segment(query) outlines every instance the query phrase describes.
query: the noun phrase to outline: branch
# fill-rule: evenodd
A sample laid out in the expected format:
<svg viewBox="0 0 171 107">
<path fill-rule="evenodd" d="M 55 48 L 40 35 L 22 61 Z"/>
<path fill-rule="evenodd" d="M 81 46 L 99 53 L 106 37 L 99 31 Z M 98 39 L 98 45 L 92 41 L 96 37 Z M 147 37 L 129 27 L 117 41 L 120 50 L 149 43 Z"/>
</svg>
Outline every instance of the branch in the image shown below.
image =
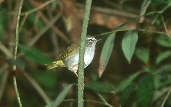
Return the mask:
<svg viewBox="0 0 171 107">
<path fill-rule="evenodd" d="M 16 33 L 15 47 L 14 54 L 14 60 L 16 60 L 17 56 L 18 45 L 19 41 L 19 24 L 21 13 L 22 8 L 24 0 L 21 0 L 19 7 L 17 18 Z M 22 105 L 20 97 L 18 90 L 16 77 L 17 76 L 13 75 L 13 82 L 16 94 L 19 106 L 20 107 L 22 107 Z M 16 70 L 16 65 L 14 65 L 13 67 L 13 71 L 15 74 Z"/>
<path fill-rule="evenodd" d="M 9 71 L 7 69 L 4 73 L 3 78 L 1 83 L 0 92 L 0 102 L 1 100 L 4 92 L 5 86 L 6 85 L 9 75 Z"/>
<path fill-rule="evenodd" d="M 38 11 L 47 6 L 57 0 L 50 0 L 42 4 L 38 7 L 23 13 L 21 14 L 24 15 L 29 15 L 37 11 Z"/>
<path fill-rule="evenodd" d="M 164 107 L 165 104 L 171 92 L 171 86 L 168 90 L 168 91 L 162 102 L 161 106 L 159 107 Z"/>
<path fill-rule="evenodd" d="M 142 23 L 144 20 L 144 16 L 151 2 L 151 0 L 144 0 L 141 6 L 140 16 L 141 16 L 139 20 L 139 23 Z"/>
<path fill-rule="evenodd" d="M 97 94 L 99 97 L 103 102 L 106 106 L 111 107 L 113 106 L 109 104 L 101 94 Z"/>
<path fill-rule="evenodd" d="M 80 53 L 79 56 L 79 60 L 78 75 L 79 75 L 78 78 L 78 107 L 83 107 L 84 101 L 83 97 L 84 89 L 84 60 L 85 46 L 87 31 L 88 24 L 90 13 L 91 6 L 92 2 L 92 0 L 86 0 L 85 13 L 84 12 L 83 25 L 81 34 L 81 38 L 80 51 L 79 49 Z"/>
<path fill-rule="evenodd" d="M 11 52 L 3 45 L 1 41 L 0 42 L 0 49 L 7 57 L 8 58 L 12 58 L 13 56 Z"/>
<path fill-rule="evenodd" d="M 21 70 L 21 71 L 26 78 L 33 86 L 37 91 L 46 103 L 46 104 L 50 104 L 51 102 L 51 100 L 40 86 L 27 72 Z"/>
<path fill-rule="evenodd" d="M 40 31 L 42 32 L 40 32 L 35 36 L 34 37 L 28 44 L 29 46 L 33 46 L 33 44 L 35 44 L 44 33 L 48 31 L 50 27 L 54 25 L 54 24 L 58 19 L 60 16 L 60 14 L 58 14 L 51 20 L 53 21 L 49 22 L 49 24 Z"/>
<path fill-rule="evenodd" d="M 64 33 L 62 32 L 53 24 L 52 26 L 51 26 L 53 31 L 67 43 L 70 43 L 70 41 Z M 38 11 L 38 13 L 42 20 L 48 25 L 50 22 L 43 14 L 41 11 Z M 39 3 L 38 3 L 33 0 L 29 0 L 32 5 L 36 7 L 40 6 Z M 59 12 L 58 14 L 61 16 Z M 42 5 L 43 5 L 43 4 L 42 3 Z"/>
</svg>

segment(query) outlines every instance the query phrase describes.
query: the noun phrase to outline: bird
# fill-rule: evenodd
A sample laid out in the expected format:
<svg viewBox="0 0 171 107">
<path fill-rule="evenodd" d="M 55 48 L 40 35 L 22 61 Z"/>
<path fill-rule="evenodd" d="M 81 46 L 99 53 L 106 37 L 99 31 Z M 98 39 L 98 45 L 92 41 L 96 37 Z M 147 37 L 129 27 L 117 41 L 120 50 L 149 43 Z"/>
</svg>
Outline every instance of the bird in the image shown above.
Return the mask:
<svg viewBox="0 0 171 107">
<path fill-rule="evenodd" d="M 72 72 L 78 77 L 77 71 L 78 71 L 79 55 L 80 52 L 79 51 L 80 46 L 79 43 L 74 43 L 76 44 L 73 44 L 67 48 L 65 52 L 58 56 L 57 59 L 49 64 L 45 64 L 48 70 L 49 70 L 59 67 L 65 67 Z M 84 68 L 85 68 L 89 65 L 90 65 L 94 57 L 95 53 L 95 51 L 97 40 L 95 37 L 91 36 L 87 36 L 86 39 L 85 51 L 84 56 Z"/>
</svg>

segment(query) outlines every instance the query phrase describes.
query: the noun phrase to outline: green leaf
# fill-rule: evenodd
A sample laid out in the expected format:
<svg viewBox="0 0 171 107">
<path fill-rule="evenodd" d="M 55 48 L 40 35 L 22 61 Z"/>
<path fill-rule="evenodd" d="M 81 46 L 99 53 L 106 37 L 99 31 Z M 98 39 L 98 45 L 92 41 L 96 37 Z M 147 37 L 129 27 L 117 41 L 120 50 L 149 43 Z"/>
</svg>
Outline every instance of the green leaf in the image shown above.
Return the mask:
<svg viewBox="0 0 171 107">
<path fill-rule="evenodd" d="M 46 105 L 46 107 L 58 107 L 62 102 L 71 88 L 72 86 L 72 84 L 71 84 L 67 86 L 66 86 L 62 92 L 60 93 L 56 99 L 52 104 Z"/>
<path fill-rule="evenodd" d="M 136 86 L 133 84 L 129 85 L 121 94 L 121 95 L 119 99 L 119 103 L 122 105 L 126 103 L 128 100 L 129 102 L 129 99 L 133 93 L 136 89 Z"/>
<path fill-rule="evenodd" d="M 90 81 L 86 84 L 86 88 L 87 88 L 96 92 L 110 93 L 111 92 L 115 89 L 111 88 L 113 87 L 111 86 L 99 81 Z"/>
<path fill-rule="evenodd" d="M 162 84 L 161 81 L 161 75 L 156 74 L 155 76 L 154 74 L 154 80 L 153 78 L 154 84 L 154 88 L 156 89 L 160 88 L 161 84 Z"/>
<path fill-rule="evenodd" d="M 159 73 L 154 73 L 154 80 L 153 78 L 154 82 L 154 85 L 155 89 L 159 89 L 163 87 L 165 87 L 171 83 L 171 74 L 168 73 L 171 71 L 171 70 L 169 71 L 167 71 Z"/>
<path fill-rule="evenodd" d="M 136 92 L 138 94 L 136 94 L 138 105 L 139 103 L 140 107 L 150 107 L 150 103 L 152 98 L 154 87 L 153 79 L 153 75 L 150 73 L 149 73 L 145 76 L 140 81 L 139 79 L 138 86 Z"/>
<path fill-rule="evenodd" d="M 168 92 L 168 88 L 164 88 L 159 90 L 154 91 L 154 92 L 153 96 L 154 94 L 152 101 L 153 99 L 153 103 L 154 102 L 160 99 L 161 97 L 162 99 L 162 96 L 166 94 Z"/>
<path fill-rule="evenodd" d="M 145 48 L 138 48 L 136 51 L 136 55 L 138 59 L 142 61 L 143 63 L 147 64 L 149 59 L 150 53 L 149 54 L 149 49 Z"/>
<path fill-rule="evenodd" d="M 150 72 L 154 71 L 154 68 L 149 66 L 143 66 L 143 70 L 146 72 Z"/>
<path fill-rule="evenodd" d="M 158 64 L 164 60 L 171 56 L 171 51 L 167 51 L 160 53 L 156 60 L 156 64 Z"/>
<path fill-rule="evenodd" d="M 114 45 L 115 35 L 115 33 L 111 33 L 113 34 L 110 34 L 106 40 L 102 49 L 101 55 L 100 58 L 99 66 L 98 71 L 99 77 L 101 77 L 109 61 L 110 57 L 111 56 Z"/>
<path fill-rule="evenodd" d="M 50 59 L 40 51 L 38 49 L 29 47 L 24 45 L 19 45 L 20 48 L 22 53 L 23 53 L 30 59 L 35 62 L 39 64 L 45 64 L 50 63 L 53 61 Z"/>
<path fill-rule="evenodd" d="M 155 6 L 157 6 L 165 4 L 165 5 L 169 3 L 169 0 L 152 0 L 151 4 Z"/>
<path fill-rule="evenodd" d="M 171 48 L 171 40 L 168 36 L 164 35 L 159 35 L 161 36 L 157 36 L 156 41 L 158 44 L 164 47 Z"/>
<path fill-rule="evenodd" d="M 133 81 L 141 72 L 138 72 L 134 74 L 129 77 L 128 79 L 124 80 L 116 87 L 115 92 L 117 93 L 122 91 L 128 87 Z"/>
<path fill-rule="evenodd" d="M 131 60 L 135 50 L 138 39 L 138 32 L 134 31 L 128 31 L 123 38 L 122 43 L 122 50 L 124 54 L 124 55 L 129 63 L 131 63 Z"/>
</svg>

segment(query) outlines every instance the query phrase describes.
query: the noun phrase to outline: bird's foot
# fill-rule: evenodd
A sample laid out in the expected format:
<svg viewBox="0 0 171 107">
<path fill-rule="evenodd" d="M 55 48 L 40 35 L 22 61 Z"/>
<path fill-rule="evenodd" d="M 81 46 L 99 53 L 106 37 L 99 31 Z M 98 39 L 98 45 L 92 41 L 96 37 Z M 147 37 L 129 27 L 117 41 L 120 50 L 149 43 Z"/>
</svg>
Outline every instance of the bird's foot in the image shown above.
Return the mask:
<svg viewBox="0 0 171 107">
<path fill-rule="evenodd" d="M 77 71 L 74 71 L 74 74 L 78 77 Z"/>
</svg>

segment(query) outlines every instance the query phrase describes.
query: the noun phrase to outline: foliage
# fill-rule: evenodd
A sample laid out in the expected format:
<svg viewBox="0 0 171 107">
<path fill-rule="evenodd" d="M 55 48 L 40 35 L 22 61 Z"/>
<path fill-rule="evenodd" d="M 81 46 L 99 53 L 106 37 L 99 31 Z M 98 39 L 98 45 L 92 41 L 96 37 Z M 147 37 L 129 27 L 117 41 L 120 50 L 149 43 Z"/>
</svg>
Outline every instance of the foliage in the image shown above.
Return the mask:
<svg viewBox="0 0 171 107">
<path fill-rule="evenodd" d="M 125 56 L 129 63 L 131 63 L 131 60 L 135 50 L 137 41 L 138 41 L 138 33 L 135 31 L 128 31 L 125 35 L 122 41 L 122 49 Z"/>
<path fill-rule="evenodd" d="M 162 61 L 169 58 L 171 55 L 171 51 L 166 51 L 161 53 L 160 53 L 156 60 L 156 64 L 158 64 Z"/>
<path fill-rule="evenodd" d="M 95 57 L 91 65 L 84 69 L 88 72 L 84 72 L 85 81 L 82 80 L 83 86 L 79 84 L 80 88 L 81 89 L 85 88 L 84 93 L 81 97 L 84 101 L 85 105 L 89 106 L 100 107 L 104 105 L 109 107 L 113 106 L 118 107 L 171 107 L 171 95 L 169 94 L 171 89 L 171 32 L 170 14 L 171 0 L 151 0 L 150 4 L 146 4 L 148 0 L 139 1 L 135 0 L 130 1 L 128 0 L 101 0 L 101 2 L 96 0 L 92 2 L 94 7 L 90 18 L 90 22 L 88 26 L 88 33 L 102 41 L 97 43 Z M 18 51 L 15 59 L 13 55 L 17 41 L 15 34 L 19 6 L 19 2 L 13 1 L 0 0 L 0 73 L 0 106 L 18 107 L 14 89 L 12 84 L 14 75 L 17 78 L 18 90 L 20 94 L 21 103 L 26 107 L 34 106 L 39 107 L 45 106 L 49 107 L 64 106 L 73 106 L 77 105 L 77 100 L 78 86 L 77 82 L 78 78 L 71 72 L 68 71 L 67 68 L 57 68 L 52 71 L 45 68 L 45 64 L 50 64 L 53 60 L 51 58 L 57 57 L 61 51 L 67 49 L 68 45 L 72 42 L 76 43 L 81 31 L 81 21 L 79 21 L 83 16 L 82 10 L 83 10 L 85 0 L 74 0 L 76 2 L 64 0 L 35 0 L 25 0 L 21 12 L 21 16 L 19 22 L 19 41 Z M 57 14 L 59 16 L 53 24 L 51 22 Z M 66 19 L 70 24 L 70 26 L 65 25 Z M 100 97 L 96 99 L 97 95 L 103 95 Z M 8 70 L 10 75 L 6 75 Z M 72 6 L 68 9 L 66 6 Z M 70 40 L 70 43 L 64 40 Z M 67 1 L 67 5 L 63 2 Z M 86 32 L 87 27 L 84 28 Z M 65 28 L 70 28 L 69 30 Z M 30 84 L 28 85 L 28 80 Z"/>
<path fill-rule="evenodd" d="M 99 76 L 100 78 L 103 73 L 109 61 L 110 57 L 111 56 L 114 45 L 115 35 L 115 33 L 111 33 L 106 40 L 102 49 L 101 56 L 100 57 L 99 72 L 98 70 L 99 74 Z"/>
<path fill-rule="evenodd" d="M 149 60 L 150 54 L 149 49 L 145 48 L 137 48 L 136 50 L 136 54 L 137 58 L 143 62 L 145 64 L 147 64 Z"/>
<path fill-rule="evenodd" d="M 53 103 L 46 106 L 47 107 L 56 107 L 60 105 L 64 99 L 71 88 L 72 86 L 72 84 L 71 84 L 67 86 L 66 86 L 62 92 L 61 92 Z"/>
<path fill-rule="evenodd" d="M 169 0 L 152 0 L 152 5 L 156 5 L 156 6 L 165 4 L 169 3 Z"/>
<path fill-rule="evenodd" d="M 90 81 L 86 84 L 86 88 L 87 88 L 96 92 L 110 93 L 114 90 L 113 89 L 112 86 L 111 86 L 99 81 Z"/>
<path fill-rule="evenodd" d="M 140 105 L 142 107 L 146 107 L 150 106 L 150 103 L 152 98 L 154 87 L 153 89 L 154 86 L 152 73 L 151 75 L 150 73 L 148 74 L 142 79 L 138 82 L 138 86 L 136 91 L 137 93 L 137 101 Z"/>
<path fill-rule="evenodd" d="M 29 58 L 35 62 L 39 64 L 45 64 L 53 62 L 52 61 L 51 59 L 50 59 L 45 55 L 37 49 L 35 48 L 31 48 L 27 46 L 23 45 L 18 46 L 20 47 L 22 52 Z"/>
<path fill-rule="evenodd" d="M 161 35 L 156 38 L 156 42 L 161 46 L 169 48 L 171 47 L 171 40 L 168 36 L 162 35 Z"/>
<path fill-rule="evenodd" d="M 136 73 L 132 75 L 126 80 L 122 81 L 117 87 L 115 90 L 117 92 L 121 92 L 127 88 L 132 82 L 133 84 L 133 80 L 137 78 L 136 77 L 141 73 L 139 72 L 137 73 Z"/>
</svg>

